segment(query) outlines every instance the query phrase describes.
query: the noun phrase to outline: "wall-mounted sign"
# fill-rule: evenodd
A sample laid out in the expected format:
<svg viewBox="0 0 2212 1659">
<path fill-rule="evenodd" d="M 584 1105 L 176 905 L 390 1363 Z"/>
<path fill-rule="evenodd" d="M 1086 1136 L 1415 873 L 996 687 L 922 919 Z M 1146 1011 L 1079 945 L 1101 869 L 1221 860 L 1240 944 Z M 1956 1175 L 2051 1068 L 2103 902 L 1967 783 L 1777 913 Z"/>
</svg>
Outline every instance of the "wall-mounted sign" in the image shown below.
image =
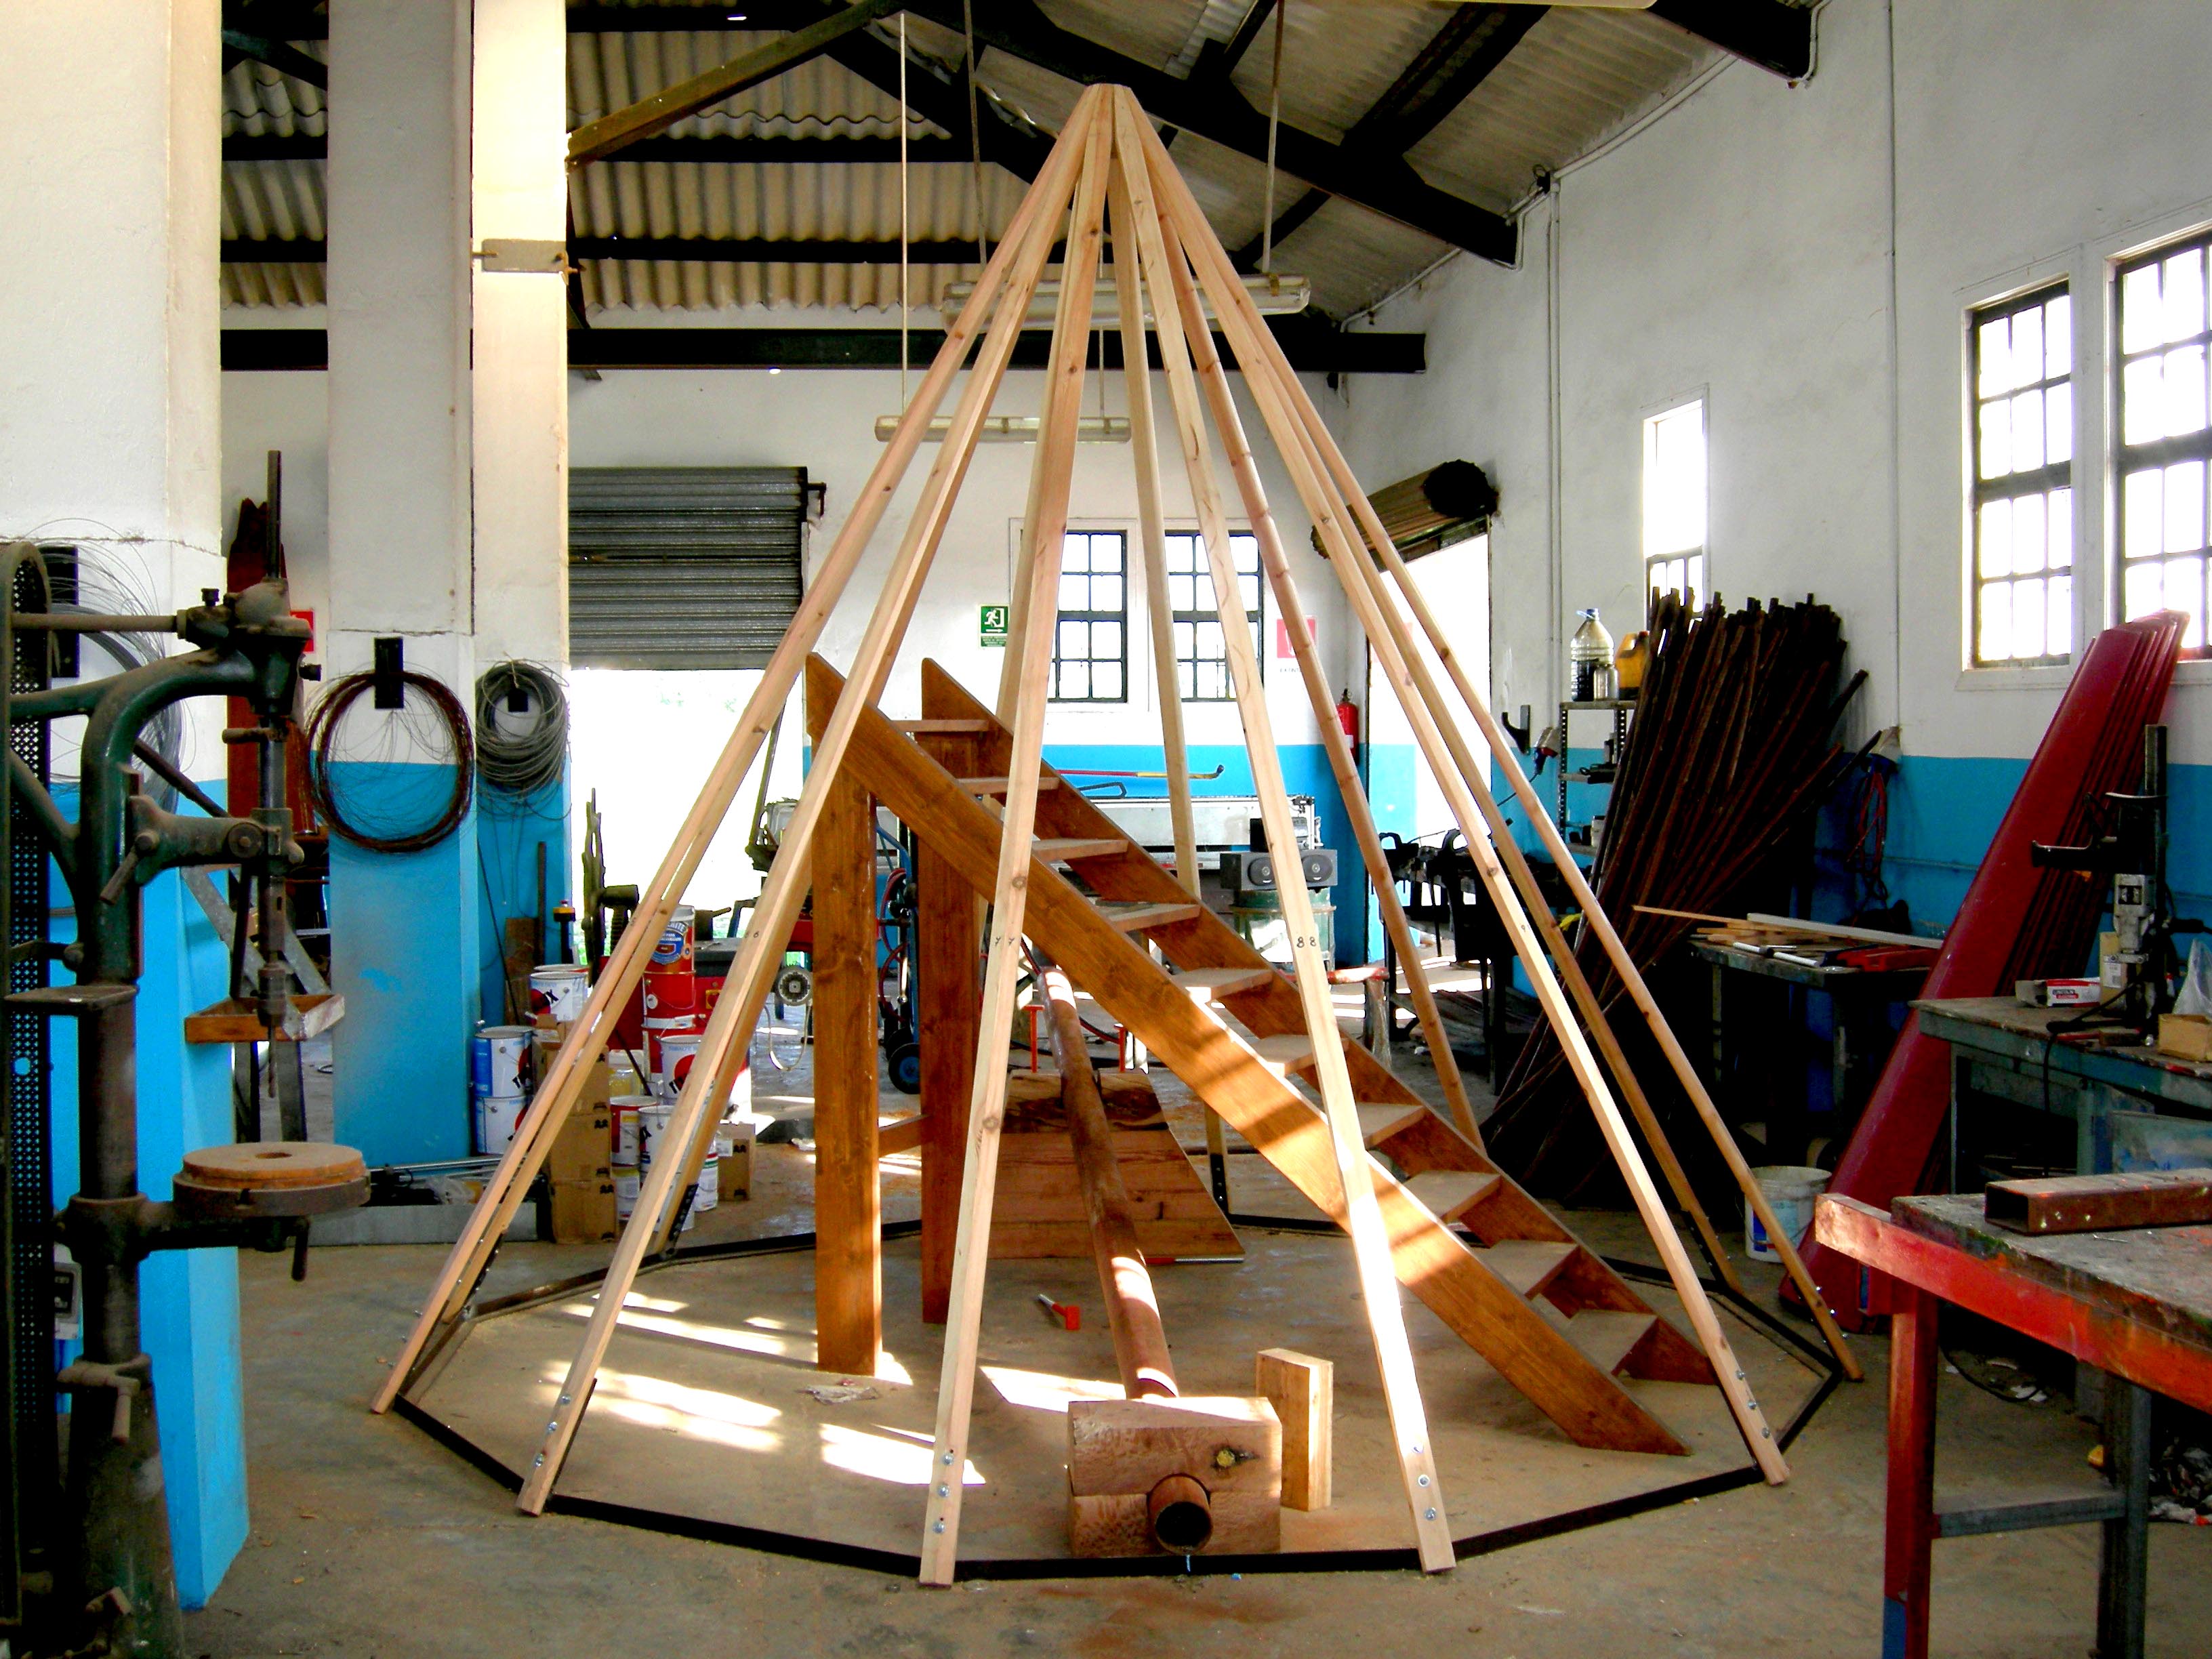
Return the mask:
<svg viewBox="0 0 2212 1659">
<path fill-rule="evenodd" d="M 979 625 L 980 644 L 986 647 L 1004 647 L 1008 644 L 1009 606 L 1005 604 L 984 604 L 980 606 Z"/>
<path fill-rule="evenodd" d="M 1295 654 L 1291 638 L 1285 620 L 1279 617 L 1274 622 L 1274 635 L 1275 654 L 1279 660 L 1291 660 Z M 1317 640 L 1317 618 L 1310 617 L 1304 618 L 1306 631 L 1310 641 Z"/>
</svg>

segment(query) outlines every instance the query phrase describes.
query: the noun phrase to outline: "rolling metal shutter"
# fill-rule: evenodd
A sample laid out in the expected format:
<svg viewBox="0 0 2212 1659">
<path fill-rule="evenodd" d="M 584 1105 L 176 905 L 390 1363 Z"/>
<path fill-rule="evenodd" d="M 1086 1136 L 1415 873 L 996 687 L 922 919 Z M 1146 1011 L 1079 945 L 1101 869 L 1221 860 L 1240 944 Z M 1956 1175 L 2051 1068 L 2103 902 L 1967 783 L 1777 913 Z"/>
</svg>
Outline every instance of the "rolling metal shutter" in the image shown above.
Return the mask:
<svg viewBox="0 0 2212 1659">
<path fill-rule="evenodd" d="M 801 540 L 808 489 L 805 469 L 758 468 L 579 468 L 569 472 L 569 590 L 570 662 L 579 666 L 649 669 L 761 668 L 765 665 L 792 619 L 801 596 Z"/>
</svg>

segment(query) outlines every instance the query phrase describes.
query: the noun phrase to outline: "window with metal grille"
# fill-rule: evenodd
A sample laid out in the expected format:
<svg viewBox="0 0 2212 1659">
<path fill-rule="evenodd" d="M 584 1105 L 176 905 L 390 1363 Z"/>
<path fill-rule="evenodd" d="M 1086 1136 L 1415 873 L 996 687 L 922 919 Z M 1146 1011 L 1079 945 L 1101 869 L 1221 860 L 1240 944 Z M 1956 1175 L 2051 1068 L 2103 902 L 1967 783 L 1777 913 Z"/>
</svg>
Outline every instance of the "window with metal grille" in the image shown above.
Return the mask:
<svg viewBox="0 0 2212 1659">
<path fill-rule="evenodd" d="M 2190 618 L 2183 647 L 2200 655 L 2206 646 L 2208 475 L 2212 470 L 2212 425 L 2207 422 L 2207 258 L 2212 235 L 2201 235 L 2123 263 L 2118 270 L 2118 351 L 2115 368 L 2119 430 L 2119 586 L 2124 620 L 2166 608 L 2185 611 Z"/>
<path fill-rule="evenodd" d="M 1233 700 L 1234 693 L 1211 566 L 1201 536 L 1194 532 L 1170 532 L 1165 538 L 1165 565 L 1180 697 L 1186 702 L 1224 702 Z M 1231 561 L 1263 677 L 1266 658 L 1262 642 L 1264 599 L 1257 537 L 1249 532 L 1231 532 L 1229 539 Z"/>
<path fill-rule="evenodd" d="M 800 598 L 802 530 L 808 515 L 809 483 L 804 469 L 737 466 L 732 468 L 574 468 L 569 474 L 569 660 L 577 666 L 629 669 L 757 669 L 765 667 L 792 621 Z"/>
<path fill-rule="evenodd" d="M 1644 422 L 1643 541 L 1648 595 L 1675 592 L 1687 598 L 1706 594 L 1707 477 L 1705 402 L 1701 397 L 1646 418 Z"/>
<path fill-rule="evenodd" d="M 1068 532 L 1064 538 L 1054 645 L 1052 701 L 1066 702 L 1117 702 L 1126 701 L 1127 651 L 1126 535 L 1121 532 Z"/>
<path fill-rule="evenodd" d="M 2075 446 L 2070 295 L 2063 283 L 1974 311 L 1971 325 L 1970 399 L 1972 411 L 1970 558 L 1972 662 L 1978 666 L 2064 663 L 2071 655 L 2074 635 L 2072 461 Z"/>
</svg>

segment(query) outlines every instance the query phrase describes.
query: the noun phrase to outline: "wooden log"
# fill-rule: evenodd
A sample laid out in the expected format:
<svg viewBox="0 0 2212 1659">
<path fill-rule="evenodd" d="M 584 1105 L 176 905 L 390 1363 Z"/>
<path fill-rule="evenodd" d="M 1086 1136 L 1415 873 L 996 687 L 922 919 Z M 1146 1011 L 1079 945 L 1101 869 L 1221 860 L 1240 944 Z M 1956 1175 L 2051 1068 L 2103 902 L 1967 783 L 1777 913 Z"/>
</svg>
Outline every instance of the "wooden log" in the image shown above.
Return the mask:
<svg viewBox="0 0 2212 1659">
<path fill-rule="evenodd" d="M 386 1412 L 412 1375 L 434 1334 L 457 1318 L 579 1097 L 585 1075 L 605 1051 L 620 1012 L 640 982 L 651 953 L 766 738 L 781 716 L 803 665 L 841 597 L 981 329 L 1013 275 L 1012 309 L 1025 311 L 1037 276 L 1019 275 L 1033 252 L 1031 227 L 1056 210 L 1076 155 L 1073 145 L 1056 145 L 954 324 L 829 550 L 702 790 L 592 988 L 591 996 L 452 1249 L 370 1409 Z"/>
<path fill-rule="evenodd" d="M 812 872 L 815 1154 L 817 1368 L 825 1370 L 872 1376 L 881 1356 L 882 1287 L 877 1127 L 878 1114 L 873 801 L 852 768 L 842 768 L 830 782 L 820 824 L 811 843 Z M 830 714 L 823 700 L 809 696 L 809 737 L 818 745 Z"/>
<path fill-rule="evenodd" d="M 1255 1393 L 1270 1401 L 1282 1429 L 1282 1503 L 1286 1507 L 1308 1511 L 1328 1508 L 1333 1497 L 1333 1363 L 1279 1347 L 1261 1351 L 1255 1360 Z"/>
<path fill-rule="evenodd" d="M 1425 1571 L 1445 1571 L 1455 1564 L 1439 1480 L 1393 1273 L 1389 1237 L 1371 1186 L 1350 1079 L 1308 892 L 1301 881 L 1289 881 L 1278 889 L 1334 1161 L 1420 1562 Z M 1118 154 L 1131 200 L 1143 277 L 1154 297 L 1155 328 L 1212 574 L 1230 670 L 1269 848 L 1279 870 L 1295 870 L 1299 851 L 1255 647 L 1242 602 L 1188 341 L 1180 322 L 1176 284 L 1189 281 L 1182 254 L 1157 213 L 1146 147 L 1158 142 L 1131 94 L 1119 88 L 1113 98 Z M 1201 218 L 1187 222 L 1189 234 L 1212 240 L 1212 230 Z"/>
<path fill-rule="evenodd" d="M 2069 1176 L 2028 1178 L 1989 1182 L 1985 1194 L 1985 1214 L 1991 1222 L 2026 1234 L 2055 1234 L 2197 1224 L 2212 1221 L 2212 1169 L 2197 1168 Z"/>
<path fill-rule="evenodd" d="M 1096 1072 L 1088 1055 L 1073 990 L 1064 972 L 1048 967 L 1038 982 L 1048 1003 L 1050 1037 L 1061 1081 L 1060 1093 L 1091 1232 L 1093 1254 L 1125 1394 L 1130 1398 L 1172 1397 L 1178 1392 L 1170 1354 L 1150 1277 L 1137 1236 L 1135 1213 L 1124 1183 Z"/>
</svg>

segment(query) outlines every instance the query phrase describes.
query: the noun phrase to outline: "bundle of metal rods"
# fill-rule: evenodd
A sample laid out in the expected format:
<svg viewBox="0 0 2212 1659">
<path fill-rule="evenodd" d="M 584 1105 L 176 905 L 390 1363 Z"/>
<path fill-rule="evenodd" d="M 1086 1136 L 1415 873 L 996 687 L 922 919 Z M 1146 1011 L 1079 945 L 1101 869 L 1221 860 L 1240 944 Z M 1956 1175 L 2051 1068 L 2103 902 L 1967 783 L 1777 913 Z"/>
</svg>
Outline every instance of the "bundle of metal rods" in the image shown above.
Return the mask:
<svg viewBox="0 0 2212 1659">
<path fill-rule="evenodd" d="M 1652 619 L 1653 656 L 1609 802 L 1595 888 L 1640 970 L 1649 973 L 1695 923 L 1637 908 L 1724 913 L 1829 791 L 1848 762 L 1832 739 L 1840 714 L 1865 677 L 1856 675 L 1839 697 L 1834 689 L 1845 647 L 1837 614 L 1809 598 L 1802 605 L 1754 604 L 1731 614 L 1717 601 L 1693 614 L 1670 594 L 1658 600 Z M 1565 1068 L 1557 1036 L 1542 1025 L 1517 1060 L 1485 1133 L 1490 1153 L 1522 1182 L 1572 1198 L 1614 1166 Z M 1622 992 L 1607 955 L 1585 929 L 1576 952 L 1600 998 L 1610 1006 Z M 1648 1083 L 1664 1068 L 1638 1066 Z"/>
</svg>

